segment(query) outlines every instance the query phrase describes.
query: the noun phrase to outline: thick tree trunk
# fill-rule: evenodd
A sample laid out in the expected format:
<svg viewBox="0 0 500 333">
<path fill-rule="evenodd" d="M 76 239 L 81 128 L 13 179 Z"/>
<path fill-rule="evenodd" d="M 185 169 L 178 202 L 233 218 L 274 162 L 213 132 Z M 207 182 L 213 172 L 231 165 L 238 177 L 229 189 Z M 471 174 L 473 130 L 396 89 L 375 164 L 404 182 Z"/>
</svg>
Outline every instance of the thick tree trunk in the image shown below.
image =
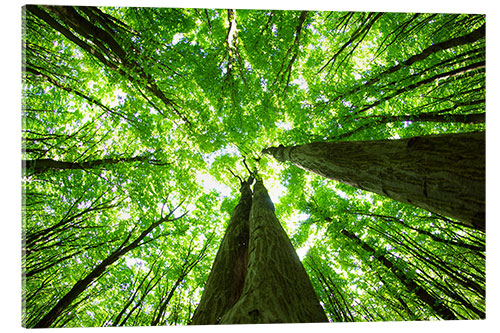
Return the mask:
<svg viewBox="0 0 500 333">
<path fill-rule="evenodd" d="M 250 216 L 249 244 L 248 253 L 248 264 L 244 286 L 240 299 L 231 309 L 222 316 L 221 324 L 285 323 L 328 322 L 325 313 L 319 302 L 309 278 L 288 237 L 274 214 L 274 206 L 262 182 L 258 180 L 254 187 L 254 194 Z"/>
<path fill-rule="evenodd" d="M 471 227 L 484 231 L 485 227 L 485 132 L 480 132 L 416 137 L 397 140 L 388 140 L 341 142 L 318 142 L 296 146 L 267 148 L 262 152 L 273 155 L 278 161 L 288 161 L 304 169 L 358 188 L 376 193 L 402 202 L 409 203 L 427 210 L 456 219 Z"/>
<path fill-rule="evenodd" d="M 249 222 L 249 218 L 252 201 L 252 193 L 250 187 L 250 182 L 244 182 L 240 188 L 241 198 L 234 211 L 229 223 L 215 259 L 201 299 L 192 319 L 192 324 L 197 325 L 202 325 L 206 324 L 211 325 L 219 323 L 222 317 L 237 301 L 240 297 L 244 282 L 247 268 L 248 256 Z"/>
</svg>

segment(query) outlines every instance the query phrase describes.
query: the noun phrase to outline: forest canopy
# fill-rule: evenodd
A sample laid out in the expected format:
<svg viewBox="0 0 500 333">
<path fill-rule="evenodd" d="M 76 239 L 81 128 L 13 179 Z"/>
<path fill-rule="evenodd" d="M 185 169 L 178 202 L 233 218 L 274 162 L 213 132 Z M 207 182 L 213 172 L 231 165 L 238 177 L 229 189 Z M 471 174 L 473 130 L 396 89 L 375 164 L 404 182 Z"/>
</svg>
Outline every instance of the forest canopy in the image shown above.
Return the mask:
<svg viewBox="0 0 500 333">
<path fill-rule="evenodd" d="M 485 240 L 484 213 L 482 226 L 371 191 L 314 173 L 270 154 L 272 147 L 296 147 L 313 143 L 396 142 L 430 136 L 457 135 L 459 143 L 485 130 L 485 14 L 457 14 L 123 7 L 74 7 L 30 5 L 23 9 L 23 96 L 22 111 L 23 207 L 23 327 L 149 326 L 190 324 L 203 293 L 213 263 L 231 217 L 241 197 L 240 185 L 251 176 L 258 176 L 269 192 L 277 217 L 299 257 L 329 321 L 368 321 L 474 319 L 485 318 Z M 452 168 L 444 161 L 442 169 Z"/>
</svg>

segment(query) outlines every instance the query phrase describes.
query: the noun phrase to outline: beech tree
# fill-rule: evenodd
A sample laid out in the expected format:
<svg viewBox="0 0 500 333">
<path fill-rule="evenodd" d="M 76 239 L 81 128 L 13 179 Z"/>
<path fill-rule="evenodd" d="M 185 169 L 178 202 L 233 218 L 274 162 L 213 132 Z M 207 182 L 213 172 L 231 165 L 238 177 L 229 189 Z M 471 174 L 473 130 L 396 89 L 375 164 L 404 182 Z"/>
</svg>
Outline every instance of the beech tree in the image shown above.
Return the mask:
<svg viewBox="0 0 500 333">
<path fill-rule="evenodd" d="M 457 219 L 470 226 L 485 231 L 485 134 L 481 132 L 415 137 L 399 140 L 334 142 L 319 142 L 296 146 L 267 148 L 262 151 L 272 155 L 279 161 L 287 161 L 307 170 L 361 189 L 373 192 L 396 200 L 415 205 L 433 212 Z"/>
<path fill-rule="evenodd" d="M 342 234 L 351 239 L 361 246 L 366 251 L 376 256 L 375 258 L 381 262 L 387 269 L 394 271 L 395 275 L 402 284 L 412 292 L 413 292 L 425 303 L 431 307 L 441 318 L 450 320 L 451 319 L 458 319 L 451 310 L 441 304 L 440 301 L 431 295 L 403 272 L 401 271 L 389 260 L 385 256 L 377 254 L 377 251 L 367 244 L 362 241 L 354 234 L 345 229 L 342 230 Z"/>
<path fill-rule="evenodd" d="M 23 167 L 27 169 L 28 172 L 37 173 L 44 172 L 48 170 L 80 169 L 87 169 L 110 166 L 110 165 L 118 163 L 122 163 L 141 162 L 147 161 L 147 156 L 133 156 L 135 157 L 121 158 L 106 158 L 98 160 L 91 160 L 79 162 L 58 161 L 51 159 L 46 159 L 30 160 L 22 161 Z M 150 163 L 159 163 L 154 161 L 150 161 Z"/>
<path fill-rule="evenodd" d="M 22 236 L 22 318 L 24 327 L 53 327 L 131 326 L 292 322 L 482 319 L 486 316 L 484 154 L 486 122 L 485 105 L 485 14 L 404 13 L 176 8 L 58 6 L 28 5 L 23 9 L 22 144 Z"/>
<path fill-rule="evenodd" d="M 242 181 L 240 191 L 241 195 L 238 203 L 235 208 L 228 225 L 216 256 L 209 276 L 204 289 L 203 295 L 192 319 L 193 324 L 219 324 L 224 314 L 232 308 L 241 296 L 247 273 L 248 261 L 249 233 L 249 218 L 252 205 L 252 192 L 250 188 L 253 178 L 251 178 L 246 181 Z"/>
<path fill-rule="evenodd" d="M 142 245 L 146 242 L 152 241 L 152 239 L 145 239 L 151 231 L 163 223 L 169 220 L 174 211 L 171 211 L 168 215 L 151 224 L 147 229 L 142 231 L 134 240 L 129 242 L 134 230 L 131 231 L 126 237 L 123 243 L 101 262 L 81 280 L 76 283 L 57 303 L 49 312 L 34 325 L 35 328 L 40 328 L 49 327 L 65 309 L 84 291 L 87 286 L 102 275 L 107 268 L 128 252 Z"/>
<path fill-rule="evenodd" d="M 193 324 L 235 324 L 326 322 L 327 319 L 306 273 L 288 237 L 274 215 L 274 206 L 261 179 L 255 183 L 253 197 L 250 186 L 253 181 L 252 175 L 247 182 L 242 182 L 240 201 L 236 207 L 215 260 L 199 305 L 193 317 Z"/>
<path fill-rule="evenodd" d="M 254 192 L 249 220 L 248 263 L 246 272 L 245 281 L 241 295 L 235 305 L 222 316 L 221 323 L 233 324 L 278 323 L 289 323 L 322 322 L 327 320 L 307 275 L 291 243 L 274 214 L 274 206 L 261 179 L 257 180 L 254 187 Z"/>
</svg>

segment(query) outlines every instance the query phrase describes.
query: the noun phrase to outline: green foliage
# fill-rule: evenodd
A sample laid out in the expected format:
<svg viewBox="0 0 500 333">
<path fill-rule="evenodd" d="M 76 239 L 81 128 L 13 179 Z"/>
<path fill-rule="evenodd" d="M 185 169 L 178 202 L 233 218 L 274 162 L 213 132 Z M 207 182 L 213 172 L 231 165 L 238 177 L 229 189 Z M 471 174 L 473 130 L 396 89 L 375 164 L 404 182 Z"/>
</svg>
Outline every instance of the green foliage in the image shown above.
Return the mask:
<svg viewBox="0 0 500 333">
<path fill-rule="evenodd" d="M 228 10 L 168 8 L 97 8 L 75 7 L 76 23 L 53 8 L 37 6 L 25 10 L 23 98 L 23 160 L 32 161 L 50 160 L 77 163 L 105 161 L 95 168 L 50 168 L 38 174 L 26 169 L 23 175 L 23 273 L 24 326 L 33 327 L 68 291 L 128 238 L 135 239 L 154 222 L 171 213 L 169 220 L 153 229 L 140 245 L 114 263 L 67 307 L 51 327 L 175 325 L 187 324 L 199 300 L 227 223 L 239 198 L 240 181 L 248 178 L 250 169 L 265 180 L 278 216 L 298 252 L 303 254 L 305 266 L 331 321 L 351 321 L 435 319 L 439 316 L 399 279 L 396 273 L 380 263 L 384 255 L 407 280 L 422 286 L 460 318 L 480 318 L 484 312 L 485 235 L 445 218 L 314 175 L 294 166 L 282 164 L 260 153 L 265 147 L 325 141 L 392 139 L 428 134 L 484 130 L 485 90 L 485 38 L 478 33 L 486 20 L 483 15 L 235 10 L 236 30 L 231 30 Z M 375 250 L 371 254 L 341 233 L 346 229 Z"/>
</svg>

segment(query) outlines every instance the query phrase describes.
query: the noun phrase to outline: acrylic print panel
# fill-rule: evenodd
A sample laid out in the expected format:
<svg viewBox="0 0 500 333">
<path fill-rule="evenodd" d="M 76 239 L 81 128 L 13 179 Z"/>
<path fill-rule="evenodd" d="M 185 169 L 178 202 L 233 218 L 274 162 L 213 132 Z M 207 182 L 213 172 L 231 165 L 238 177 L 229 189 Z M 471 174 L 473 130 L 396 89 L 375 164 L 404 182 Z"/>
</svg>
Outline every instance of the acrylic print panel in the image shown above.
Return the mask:
<svg viewBox="0 0 500 333">
<path fill-rule="evenodd" d="M 484 135 L 474 133 L 485 131 L 485 14 L 456 12 L 329 9 L 210 6 L 168 7 L 27 5 L 23 10 L 23 89 L 22 112 L 23 206 L 22 327 L 133 327 L 272 323 L 317 323 L 318 328 L 339 322 L 468 320 L 485 318 Z M 443 138 L 454 144 L 430 143 L 429 136 Z M 418 148 L 416 164 L 403 163 Z M 432 194 L 444 187 L 447 194 L 436 197 Z M 471 192 L 464 196 L 464 183 Z"/>
</svg>

